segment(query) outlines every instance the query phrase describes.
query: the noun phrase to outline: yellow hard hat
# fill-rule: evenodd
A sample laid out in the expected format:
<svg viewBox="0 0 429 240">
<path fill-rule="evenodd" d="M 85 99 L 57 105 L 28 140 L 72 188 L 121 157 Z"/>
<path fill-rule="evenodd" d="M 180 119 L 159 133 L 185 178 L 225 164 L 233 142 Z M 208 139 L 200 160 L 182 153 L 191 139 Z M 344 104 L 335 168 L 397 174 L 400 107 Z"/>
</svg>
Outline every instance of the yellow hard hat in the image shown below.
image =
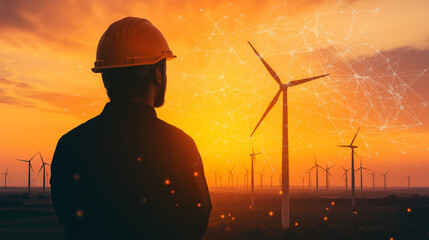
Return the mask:
<svg viewBox="0 0 429 240">
<path fill-rule="evenodd" d="M 111 24 L 109 27 L 101 37 L 97 49 L 96 60 L 92 69 L 93 72 L 98 73 L 106 69 L 136 66 L 153 64 L 163 59 L 169 60 L 176 57 L 169 48 L 166 40 L 160 31 L 149 21 L 142 18 L 128 17 Z"/>
</svg>

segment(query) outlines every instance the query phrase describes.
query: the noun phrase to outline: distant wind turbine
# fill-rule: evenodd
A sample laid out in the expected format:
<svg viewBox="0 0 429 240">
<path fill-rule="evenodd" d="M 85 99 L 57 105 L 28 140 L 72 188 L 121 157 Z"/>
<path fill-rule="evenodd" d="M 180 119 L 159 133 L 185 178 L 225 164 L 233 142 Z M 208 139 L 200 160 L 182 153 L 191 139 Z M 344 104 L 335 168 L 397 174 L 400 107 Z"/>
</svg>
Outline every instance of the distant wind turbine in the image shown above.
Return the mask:
<svg viewBox="0 0 429 240">
<path fill-rule="evenodd" d="M 308 173 L 308 188 L 310 191 L 311 187 L 311 171 L 307 171 L 304 173 Z"/>
<path fill-rule="evenodd" d="M 265 169 L 264 167 L 260 173 L 260 184 L 262 190 L 263 188 L 263 178 L 264 174 L 263 173 Z"/>
<path fill-rule="evenodd" d="M 217 185 L 218 173 L 220 170 L 215 170 L 217 171 L 211 171 L 214 173 L 215 183 L 215 187 L 219 186 Z"/>
<path fill-rule="evenodd" d="M 375 174 L 376 176 L 375 170 L 372 172 L 368 174 L 372 175 L 372 179 L 373 191 L 375 188 Z"/>
<path fill-rule="evenodd" d="M 232 170 L 236 167 L 232 167 L 231 169 L 225 168 L 227 170 L 228 174 L 228 187 L 233 187 L 233 181 L 234 175 Z"/>
<path fill-rule="evenodd" d="M 247 187 L 248 186 L 247 182 L 248 184 L 248 171 L 246 167 L 244 165 L 245 169 L 245 172 L 240 174 L 244 175 L 243 176 L 243 187 Z"/>
<path fill-rule="evenodd" d="M 360 157 L 360 167 L 354 171 L 359 171 L 360 169 L 360 184 L 361 192 L 363 192 L 363 170 L 371 171 L 371 170 L 362 166 L 362 157 Z"/>
<path fill-rule="evenodd" d="M 408 188 L 410 191 L 410 180 L 411 176 L 406 176 L 408 177 L 404 177 L 408 179 Z"/>
<path fill-rule="evenodd" d="M 355 201 L 355 178 L 354 159 L 354 155 L 356 154 L 354 150 L 354 149 L 358 147 L 353 145 L 353 144 L 355 140 L 360 129 L 361 128 L 359 128 L 356 133 L 350 144 L 351 145 L 337 145 L 337 147 L 346 147 L 351 149 L 351 175 L 352 193 L 352 206 L 353 210 L 351 211 L 355 211 L 356 206 Z"/>
<path fill-rule="evenodd" d="M 7 188 L 7 184 L 8 170 L 8 166 L 6 170 L 3 174 L 5 178 L 4 181 L 4 187 Z"/>
<path fill-rule="evenodd" d="M 263 153 L 261 152 L 255 153 L 253 143 L 251 142 L 252 149 L 252 153 L 248 155 L 252 156 L 251 157 L 251 203 L 252 209 L 254 206 L 254 166 L 256 158 L 256 155 Z"/>
<path fill-rule="evenodd" d="M 387 188 L 387 176 L 388 172 L 386 170 L 385 174 L 381 174 L 384 176 L 384 189 L 386 192 Z"/>
<path fill-rule="evenodd" d="M 318 164 L 316 160 L 316 156 L 314 154 L 314 157 L 315 165 L 313 166 L 309 169 L 306 171 L 311 172 L 315 167 L 316 173 L 316 194 L 317 198 L 319 196 L 318 185 L 318 169 L 320 168 L 324 170 L 324 168 L 323 168 L 319 165 Z"/>
<path fill-rule="evenodd" d="M 320 78 L 330 75 L 328 74 L 323 75 L 297 80 L 291 81 L 285 84 L 282 83 L 279 77 L 275 72 L 265 61 L 249 41 L 248 42 L 255 53 L 261 61 L 270 74 L 279 85 L 279 89 L 278 91 L 269 105 L 250 136 L 251 138 L 254 133 L 260 124 L 278 100 L 281 93 L 283 93 L 283 125 L 282 156 L 282 199 L 281 203 L 282 209 L 282 228 L 289 228 L 289 214 L 290 216 L 289 207 L 289 200 L 290 196 L 289 187 L 289 153 L 288 149 L 289 145 L 288 140 L 288 113 L 287 92 L 287 88 L 298 85 Z"/>
<path fill-rule="evenodd" d="M 28 191 L 30 194 L 31 186 L 31 171 L 33 171 L 34 173 L 31 163 L 32 159 L 37 155 L 37 153 L 28 160 L 17 159 L 18 161 L 27 162 L 28 164 Z"/>
<path fill-rule="evenodd" d="M 302 179 L 302 189 L 305 189 L 305 175 L 301 177 Z"/>
<path fill-rule="evenodd" d="M 350 167 L 349 169 L 345 169 L 344 167 L 341 168 L 345 171 L 344 172 L 343 176 L 345 176 L 345 182 L 346 192 L 348 192 L 348 174 L 347 174 L 349 170 L 350 172 Z"/>
<path fill-rule="evenodd" d="M 323 170 L 325 171 L 326 179 L 326 192 L 328 192 L 329 184 L 329 175 L 330 175 L 332 174 L 328 171 L 332 168 L 335 167 L 335 164 L 331 166 L 328 166 L 327 162 L 325 160 L 325 168 Z"/>
<path fill-rule="evenodd" d="M 45 162 L 44 161 L 44 160 L 40 152 L 40 150 L 38 153 L 42 162 L 42 165 L 38 172 L 38 175 L 43 168 L 43 192 L 45 192 L 45 186 L 46 182 L 45 179 L 46 175 L 45 168 L 47 164 L 47 166 L 51 166 L 51 165 Z"/>
</svg>

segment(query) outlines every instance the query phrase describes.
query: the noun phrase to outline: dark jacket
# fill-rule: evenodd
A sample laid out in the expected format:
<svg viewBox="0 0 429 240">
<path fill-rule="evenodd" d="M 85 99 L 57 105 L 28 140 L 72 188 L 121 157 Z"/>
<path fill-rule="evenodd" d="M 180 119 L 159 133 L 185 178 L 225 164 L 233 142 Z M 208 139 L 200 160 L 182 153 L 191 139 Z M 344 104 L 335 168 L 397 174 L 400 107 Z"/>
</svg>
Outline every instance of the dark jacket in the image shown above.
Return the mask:
<svg viewBox="0 0 429 240">
<path fill-rule="evenodd" d="M 212 206 L 204 174 L 202 161 L 193 139 L 177 128 L 157 118 L 155 110 L 149 105 L 142 103 L 107 103 L 101 114 L 67 133 L 59 140 L 52 162 L 51 185 L 52 201 L 60 222 L 64 225 L 67 239 L 200 239 L 205 232 Z"/>
</svg>

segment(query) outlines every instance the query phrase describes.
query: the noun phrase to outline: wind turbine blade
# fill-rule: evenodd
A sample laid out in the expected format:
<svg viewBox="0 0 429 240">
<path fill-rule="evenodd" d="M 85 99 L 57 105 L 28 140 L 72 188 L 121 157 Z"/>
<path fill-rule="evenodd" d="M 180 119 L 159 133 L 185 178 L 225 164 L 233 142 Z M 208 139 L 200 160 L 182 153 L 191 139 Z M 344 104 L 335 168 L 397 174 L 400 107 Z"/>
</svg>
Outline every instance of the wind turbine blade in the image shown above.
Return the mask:
<svg viewBox="0 0 429 240">
<path fill-rule="evenodd" d="M 43 164 L 45 163 L 43 158 L 40 152 L 40 150 L 38 153 L 40 157 Z"/>
<path fill-rule="evenodd" d="M 352 149 L 353 154 L 354 154 L 358 157 L 359 157 L 357 153 Z"/>
<path fill-rule="evenodd" d="M 31 157 L 29 161 L 31 161 L 38 153 L 35 154 L 35 155 Z"/>
<path fill-rule="evenodd" d="M 46 163 L 45 164 L 45 165 L 52 166 L 50 164 Z"/>
<path fill-rule="evenodd" d="M 317 163 L 315 153 L 314 156 L 315 166 L 319 165 Z"/>
<path fill-rule="evenodd" d="M 253 46 L 248 40 L 248 42 L 249 44 L 255 53 L 259 58 L 262 62 L 271 75 L 278 84 L 281 85 L 282 83 L 280 79 L 273 69 L 268 65 L 262 57 Z"/>
<path fill-rule="evenodd" d="M 306 171 L 308 172 L 312 170 L 312 169 L 316 167 L 317 166 L 315 166 L 311 167 L 311 168 Z"/>
<path fill-rule="evenodd" d="M 24 162 L 30 162 L 28 160 L 16 159 L 16 160 Z"/>
<path fill-rule="evenodd" d="M 343 167 L 342 165 L 342 169 L 345 171 L 348 171 Z"/>
<path fill-rule="evenodd" d="M 337 147 L 352 147 L 349 145 L 337 145 Z"/>
<path fill-rule="evenodd" d="M 42 169 L 43 169 L 44 165 L 42 165 L 37 174 L 39 174 Z"/>
<path fill-rule="evenodd" d="M 252 150 L 252 154 L 255 155 L 254 148 L 252 141 L 249 142 L 251 142 Z"/>
<path fill-rule="evenodd" d="M 328 74 L 323 74 L 325 75 L 321 75 L 313 77 L 302 79 L 291 81 L 287 83 L 288 87 L 290 87 L 301 84 L 307 82 L 320 78 L 330 75 Z"/>
<path fill-rule="evenodd" d="M 31 162 L 28 163 L 30 163 L 30 167 L 32 171 L 33 172 L 34 172 L 33 168 L 31 164 Z"/>
<path fill-rule="evenodd" d="M 359 127 L 350 145 L 353 145 L 353 143 L 355 140 L 357 136 L 360 129 L 360 127 Z"/>
<path fill-rule="evenodd" d="M 365 167 L 362 167 L 362 169 L 369 171 L 371 171 L 371 170 Z"/>
<path fill-rule="evenodd" d="M 255 153 L 254 155 L 262 154 L 262 152 L 257 152 L 259 153 Z"/>
<path fill-rule="evenodd" d="M 255 128 L 250 136 L 251 138 L 252 136 L 256 130 L 263 120 L 267 115 L 272 108 L 276 103 L 277 102 L 281 92 L 283 91 L 280 88 L 279 90 L 269 105 L 261 118 L 257 124 Z"/>
</svg>

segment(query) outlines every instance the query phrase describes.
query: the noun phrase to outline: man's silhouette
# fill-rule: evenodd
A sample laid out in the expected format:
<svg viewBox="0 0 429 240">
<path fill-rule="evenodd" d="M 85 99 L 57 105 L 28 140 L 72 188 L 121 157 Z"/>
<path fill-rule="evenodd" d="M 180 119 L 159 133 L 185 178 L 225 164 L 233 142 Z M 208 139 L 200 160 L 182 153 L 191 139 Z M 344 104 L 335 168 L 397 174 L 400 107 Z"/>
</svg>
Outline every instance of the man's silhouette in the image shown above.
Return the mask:
<svg viewBox="0 0 429 240">
<path fill-rule="evenodd" d="M 52 163 L 51 185 L 52 199 L 59 221 L 64 225 L 66 239 L 200 239 L 205 232 L 212 206 L 203 169 L 202 161 L 193 139 L 177 128 L 157 118 L 154 108 L 163 105 L 166 86 L 166 60 L 174 58 L 162 34 L 148 20 L 137 18 L 126 18 L 112 24 L 101 38 L 98 46 L 94 72 L 100 72 L 110 100 L 99 115 L 67 133 L 59 140 Z"/>
</svg>

